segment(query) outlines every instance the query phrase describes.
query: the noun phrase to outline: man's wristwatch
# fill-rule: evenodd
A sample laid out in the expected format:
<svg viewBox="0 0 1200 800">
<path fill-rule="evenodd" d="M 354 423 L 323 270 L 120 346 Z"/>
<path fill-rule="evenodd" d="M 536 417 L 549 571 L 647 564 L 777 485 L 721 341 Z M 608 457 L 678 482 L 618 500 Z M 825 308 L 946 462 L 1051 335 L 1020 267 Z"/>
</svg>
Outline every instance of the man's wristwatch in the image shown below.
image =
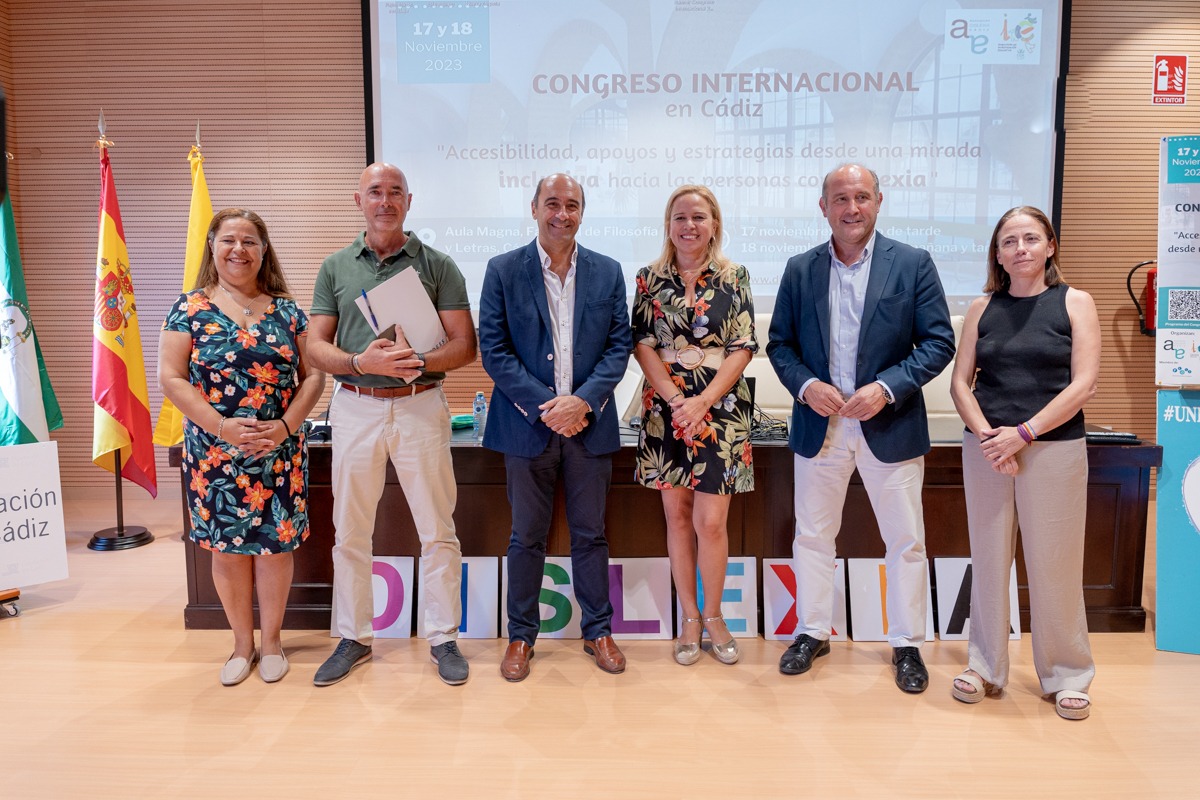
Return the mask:
<svg viewBox="0 0 1200 800">
<path fill-rule="evenodd" d="M 414 357 L 418 359 L 422 362 L 419 368 L 418 367 L 418 372 L 422 375 L 426 374 L 425 354 L 420 352 L 414 352 Z"/>
<path fill-rule="evenodd" d="M 881 382 L 876 381 L 877 385 L 881 388 L 882 393 L 887 404 L 894 404 L 895 399 L 888 387 Z"/>
</svg>

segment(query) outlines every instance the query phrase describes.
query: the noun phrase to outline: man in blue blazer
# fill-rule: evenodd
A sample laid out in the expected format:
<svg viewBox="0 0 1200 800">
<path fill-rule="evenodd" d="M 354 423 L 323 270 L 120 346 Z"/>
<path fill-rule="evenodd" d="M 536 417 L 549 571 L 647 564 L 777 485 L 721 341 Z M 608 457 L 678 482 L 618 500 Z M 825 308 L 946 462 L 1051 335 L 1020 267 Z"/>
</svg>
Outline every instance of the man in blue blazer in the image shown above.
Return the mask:
<svg viewBox="0 0 1200 800">
<path fill-rule="evenodd" d="M 926 638 L 927 574 L 921 494 L 925 453 L 931 448 L 921 387 L 945 369 L 954 354 L 954 338 L 943 290 L 930 254 L 876 234 L 875 224 L 883 198 L 876 173 L 861 165 L 848 163 L 826 175 L 819 204 L 831 228 L 831 241 L 789 260 L 777 295 L 767 351 L 775 371 L 795 399 L 789 443 L 795 454 L 795 537 L 793 546 L 797 581 L 798 636 L 780 660 L 781 673 L 806 673 L 816 658 L 829 652 L 836 545 L 849 478 L 857 467 L 868 493 L 886 548 L 888 640 L 892 646 L 897 685 L 905 692 L 920 693 L 928 687 L 928 674 L 918 649 Z"/>
<path fill-rule="evenodd" d="M 618 414 L 612 393 L 624 374 L 632 346 L 624 280 L 618 262 L 574 243 L 585 205 L 583 188 L 568 175 L 554 174 L 539 181 L 531 206 L 540 233 L 532 243 L 489 260 L 480 301 L 479 335 L 483 365 L 495 383 L 485 429 L 484 446 L 504 453 L 513 526 L 508 552 L 507 614 L 510 640 L 500 671 L 509 682 L 526 678 L 540 624 L 539 600 L 556 483 L 561 474 L 565 491 L 575 593 L 582 611 L 583 648 L 607 673 L 623 672 L 626 660 L 611 636 L 612 607 L 609 599 L 608 546 L 604 531 L 605 505 L 611 477 L 611 455 L 620 447 Z"/>
</svg>

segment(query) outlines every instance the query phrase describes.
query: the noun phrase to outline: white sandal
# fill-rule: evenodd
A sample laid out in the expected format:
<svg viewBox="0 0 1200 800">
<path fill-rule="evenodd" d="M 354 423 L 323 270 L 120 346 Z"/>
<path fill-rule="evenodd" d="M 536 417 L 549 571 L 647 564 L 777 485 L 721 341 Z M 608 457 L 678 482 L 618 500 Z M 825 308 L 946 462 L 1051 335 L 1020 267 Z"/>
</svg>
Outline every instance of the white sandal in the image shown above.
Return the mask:
<svg viewBox="0 0 1200 800">
<path fill-rule="evenodd" d="M 1080 720 L 1085 719 L 1089 716 L 1091 708 L 1090 698 L 1086 693 L 1068 690 L 1063 690 L 1056 693 L 1055 698 L 1055 710 L 1060 717 L 1070 720 Z M 1087 705 L 1079 708 L 1064 706 L 1062 701 L 1068 699 L 1077 699 L 1087 701 Z"/>
<path fill-rule="evenodd" d="M 1000 694 L 1000 688 L 983 680 L 979 675 L 967 670 L 955 677 L 954 682 L 961 681 L 973 687 L 973 692 L 965 691 L 952 682 L 952 696 L 963 703 L 972 704 L 979 702 L 986 696 Z"/>
</svg>

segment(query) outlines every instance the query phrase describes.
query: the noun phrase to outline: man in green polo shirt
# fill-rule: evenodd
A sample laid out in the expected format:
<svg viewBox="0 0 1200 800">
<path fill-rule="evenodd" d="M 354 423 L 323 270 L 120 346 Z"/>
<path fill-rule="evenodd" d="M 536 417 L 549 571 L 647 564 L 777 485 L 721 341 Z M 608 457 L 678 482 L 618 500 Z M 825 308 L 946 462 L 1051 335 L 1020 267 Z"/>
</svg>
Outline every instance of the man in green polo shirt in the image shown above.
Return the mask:
<svg viewBox="0 0 1200 800">
<path fill-rule="evenodd" d="M 352 668 L 372 658 L 372 536 L 388 458 L 392 461 L 421 540 L 421 566 L 426 596 L 424 627 L 441 680 L 453 685 L 465 683 L 470 668 L 455 644 L 460 620 L 461 552 L 452 517 L 457 492 L 449 448 L 450 426 L 448 407 L 440 386 L 446 372 L 474 361 L 477 347 L 464 278 L 451 257 L 427 247 L 403 225 L 412 200 L 405 175 L 396 166 L 376 162 L 363 171 L 355 198 L 367 227 L 350 246 L 326 258 L 318 274 L 310 316 L 309 359 L 318 368 L 333 375 L 338 383 L 331 402 L 333 521 L 335 527 L 333 629 L 342 639 L 314 677 L 315 685 L 326 686 L 344 679 Z M 364 293 L 407 269 L 415 269 L 446 331 L 446 342 L 429 352 L 414 352 L 400 330 L 395 341 L 377 337 L 355 301 Z"/>
</svg>

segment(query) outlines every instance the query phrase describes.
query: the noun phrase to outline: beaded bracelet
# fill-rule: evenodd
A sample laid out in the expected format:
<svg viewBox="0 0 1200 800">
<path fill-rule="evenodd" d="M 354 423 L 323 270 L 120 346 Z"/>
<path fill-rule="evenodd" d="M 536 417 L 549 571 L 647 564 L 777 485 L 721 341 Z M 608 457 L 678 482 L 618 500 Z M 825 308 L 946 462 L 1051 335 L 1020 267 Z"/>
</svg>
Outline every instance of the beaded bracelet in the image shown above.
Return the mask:
<svg viewBox="0 0 1200 800">
<path fill-rule="evenodd" d="M 222 439 L 223 425 L 226 420 L 226 418 L 222 416 L 218 429 L 217 434 L 217 439 Z"/>
</svg>

